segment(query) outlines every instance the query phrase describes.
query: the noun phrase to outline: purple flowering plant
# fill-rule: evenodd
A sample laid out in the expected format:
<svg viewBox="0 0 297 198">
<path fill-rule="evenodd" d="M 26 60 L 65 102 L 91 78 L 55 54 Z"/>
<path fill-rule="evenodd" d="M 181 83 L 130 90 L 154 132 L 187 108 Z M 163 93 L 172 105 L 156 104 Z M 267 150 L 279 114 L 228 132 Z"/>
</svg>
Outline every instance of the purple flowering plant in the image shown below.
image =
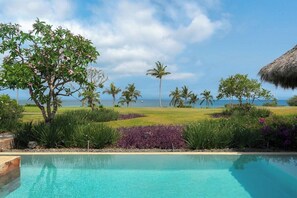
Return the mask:
<svg viewBox="0 0 297 198">
<path fill-rule="evenodd" d="M 183 126 L 168 126 L 160 125 L 158 126 L 141 126 L 126 128 L 120 128 L 119 130 L 121 134 L 121 138 L 119 140 L 117 144 L 118 147 L 125 148 L 151 149 L 155 148 L 162 149 L 176 149 L 185 148 L 186 144 L 182 136 L 183 130 Z"/>
</svg>

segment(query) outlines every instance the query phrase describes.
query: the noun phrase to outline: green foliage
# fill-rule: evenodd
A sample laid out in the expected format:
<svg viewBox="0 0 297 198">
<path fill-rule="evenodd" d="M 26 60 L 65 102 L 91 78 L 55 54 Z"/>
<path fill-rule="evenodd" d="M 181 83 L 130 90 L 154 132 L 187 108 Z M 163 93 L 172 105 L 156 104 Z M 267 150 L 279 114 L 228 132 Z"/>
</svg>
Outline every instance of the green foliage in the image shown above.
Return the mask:
<svg viewBox="0 0 297 198">
<path fill-rule="evenodd" d="M 289 106 L 297 106 L 297 96 L 294 96 L 289 99 L 288 100 L 287 102 Z"/>
<path fill-rule="evenodd" d="M 108 90 L 107 88 L 103 91 L 103 95 L 105 93 L 112 95 L 113 99 L 113 106 L 115 106 L 116 95 L 121 92 L 121 89 L 115 86 L 113 82 L 112 84 L 111 82 L 110 87 Z"/>
<path fill-rule="evenodd" d="M 246 103 L 253 104 L 256 99 L 264 98 L 265 100 L 271 99 L 272 95 L 271 94 L 268 90 L 261 88 L 261 84 L 256 80 L 252 79 L 249 79 L 247 75 L 236 74 L 236 75 L 230 77 L 226 79 L 221 79 L 218 92 L 219 93 L 217 97 L 218 99 L 227 98 L 233 99 L 233 97 L 237 98 L 239 102 L 240 106 L 241 105 L 243 104 L 243 100 L 246 99 Z"/>
<path fill-rule="evenodd" d="M 147 75 L 155 76 L 155 77 L 160 79 L 159 84 L 159 97 L 160 107 L 162 107 L 161 97 L 162 83 L 162 77 L 168 75 L 172 73 L 166 71 L 167 66 L 164 66 L 161 62 L 157 61 L 155 64 L 156 67 L 152 69 L 147 70 L 146 76 Z"/>
<path fill-rule="evenodd" d="M 209 120 L 198 123 L 191 124 L 187 126 L 184 132 L 184 137 L 186 141 L 191 149 L 208 149 L 231 148 L 239 148 L 252 147 L 254 148 L 260 145 L 261 138 L 261 134 L 259 131 L 261 126 L 256 119 L 241 117 L 243 118 L 237 118 L 214 120 Z"/>
<path fill-rule="evenodd" d="M 28 144 L 29 141 L 36 141 L 38 137 L 35 134 L 33 130 L 33 126 L 32 122 L 28 123 L 25 123 L 20 126 L 14 133 L 14 140 L 16 148 L 26 148 Z"/>
<path fill-rule="evenodd" d="M 191 91 L 189 89 L 187 86 L 183 86 L 180 91 L 178 87 L 177 86 L 175 90 L 170 92 L 169 97 L 171 97 L 172 98 L 169 105 L 172 106 L 180 108 L 190 108 L 197 103 L 199 99 L 198 96 Z"/>
<path fill-rule="evenodd" d="M 234 104 L 232 105 L 227 105 L 226 109 L 222 112 L 223 115 L 235 117 L 241 117 L 245 116 L 255 118 L 261 118 L 269 117 L 272 113 L 269 109 L 265 109 L 257 108 L 255 106 L 248 104 L 238 105 L 234 105 Z"/>
<path fill-rule="evenodd" d="M 120 136 L 118 132 L 116 130 L 109 127 L 103 124 L 89 124 L 85 125 L 82 125 L 77 128 L 77 134 L 79 138 L 78 144 L 77 146 L 82 148 L 86 148 L 89 140 L 89 147 L 92 148 L 100 149 L 105 147 L 105 146 L 114 144 L 119 138 Z"/>
<path fill-rule="evenodd" d="M 201 106 L 204 102 L 207 107 L 210 105 L 213 105 L 213 96 L 212 96 L 210 91 L 206 90 L 204 90 L 204 92 L 200 94 L 202 96 L 200 104 Z"/>
<path fill-rule="evenodd" d="M 16 100 L 12 99 L 7 95 L 0 95 L 0 131 L 5 130 L 12 130 L 18 127 L 18 124 L 19 120 L 22 116 L 23 109 L 22 106 L 18 105 Z"/>
<path fill-rule="evenodd" d="M 88 110 L 84 110 L 68 111 L 62 114 L 56 116 L 54 120 L 51 124 L 47 124 L 43 122 L 38 123 L 34 125 L 25 123 L 23 127 L 16 131 L 15 135 L 17 144 L 18 147 L 22 148 L 26 147 L 29 141 L 37 141 L 39 145 L 49 148 L 66 147 L 81 147 L 86 148 L 87 141 L 86 138 L 91 141 L 91 148 L 101 148 L 104 146 L 112 143 L 118 138 L 117 131 L 115 131 L 111 128 L 106 126 L 102 123 L 98 124 L 93 122 L 104 122 L 112 120 L 116 120 L 118 117 L 118 113 L 111 110 L 104 109 L 94 110 L 95 111 Z"/>
<path fill-rule="evenodd" d="M 96 92 L 96 89 L 99 88 L 103 88 L 103 83 L 106 82 L 107 78 L 104 74 L 103 71 L 93 67 L 87 69 L 87 79 L 88 83 L 84 86 L 83 87 L 83 91 L 79 94 L 80 98 L 81 96 L 83 97 L 81 101 L 82 101 L 83 105 L 86 101 L 89 107 L 91 107 L 92 110 L 96 110 L 95 109 L 97 103 L 100 104 L 100 96 L 99 92 Z"/>
<path fill-rule="evenodd" d="M 29 90 L 30 97 L 41 110 L 44 120 L 49 123 L 53 120 L 58 109 L 59 104 L 58 100 L 59 96 L 67 96 L 71 95 L 79 90 L 81 85 L 87 84 L 87 75 L 86 68 L 90 63 L 94 63 L 99 54 L 91 42 L 79 35 L 72 34 L 69 30 L 59 27 L 55 29 L 50 25 L 37 19 L 33 25 L 33 29 L 26 33 L 20 29 L 20 25 L 16 24 L 0 24 L 0 38 L 1 42 L 0 49 L 0 53 L 7 55 L 3 59 L 2 69 L 0 73 L 0 87 L 12 89 L 16 88 Z M 74 83 L 79 86 L 71 86 Z"/>
<path fill-rule="evenodd" d="M 139 96 L 140 98 L 141 96 L 141 92 L 138 90 L 136 88 L 134 84 L 134 83 L 132 84 L 128 84 L 128 85 L 122 93 L 122 95 L 119 101 L 119 103 L 123 105 L 124 104 L 126 103 L 127 107 L 129 107 L 129 104 L 133 102 L 136 102 Z"/>
</svg>

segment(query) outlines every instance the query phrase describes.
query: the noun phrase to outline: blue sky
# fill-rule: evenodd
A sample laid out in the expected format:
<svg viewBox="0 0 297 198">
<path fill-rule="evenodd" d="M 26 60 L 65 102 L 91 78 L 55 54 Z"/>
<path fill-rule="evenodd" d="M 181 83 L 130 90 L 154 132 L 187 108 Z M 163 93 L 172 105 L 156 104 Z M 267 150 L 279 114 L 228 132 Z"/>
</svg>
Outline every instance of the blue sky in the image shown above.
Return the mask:
<svg viewBox="0 0 297 198">
<path fill-rule="evenodd" d="M 291 0 L 205 0 L 198 0 L 194 1 L 188 0 L 145 0 L 141 1 L 131 0 L 68 0 L 41 0 L 37 1 L 23 0 L 0 0 L 0 21 L 5 23 L 10 22 L 19 23 L 25 31 L 31 29 L 31 25 L 37 17 L 55 26 L 62 26 L 77 34 L 81 34 L 92 41 L 100 53 L 96 66 L 103 70 L 109 78 L 105 85 L 107 86 L 112 82 L 123 89 L 129 83 L 134 83 L 141 92 L 144 99 L 158 98 L 158 80 L 145 75 L 147 69 L 153 68 L 156 61 L 160 61 L 166 65 L 172 74 L 164 79 L 163 88 L 163 97 L 168 98 L 169 92 L 186 84 L 194 93 L 201 93 L 205 89 L 211 90 L 212 94 L 216 96 L 220 79 L 238 73 L 247 74 L 252 78 L 260 79 L 257 74 L 260 69 L 293 47 L 297 42 L 297 28 L 295 15 L 297 6 L 297 1 Z M 279 99 L 285 99 L 296 94 L 296 91 L 277 88 L 270 84 L 264 82 L 262 86 L 268 89 Z M 28 99 L 27 91 L 20 91 L 20 98 Z M 110 99 L 109 95 L 102 95 L 101 99 Z M 3 92 L 15 97 L 15 92 Z"/>
</svg>

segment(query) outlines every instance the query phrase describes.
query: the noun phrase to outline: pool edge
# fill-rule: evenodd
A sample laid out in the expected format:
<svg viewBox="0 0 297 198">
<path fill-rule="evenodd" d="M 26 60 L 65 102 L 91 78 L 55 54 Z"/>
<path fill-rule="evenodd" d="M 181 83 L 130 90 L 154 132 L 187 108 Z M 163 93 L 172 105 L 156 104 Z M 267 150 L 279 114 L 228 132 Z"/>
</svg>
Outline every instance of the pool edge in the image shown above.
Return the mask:
<svg viewBox="0 0 297 198">
<path fill-rule="evenodd" d="M 297 155 L 297 152 L 0 152 L 0 156 L 3 155 Z"/>
</svg>

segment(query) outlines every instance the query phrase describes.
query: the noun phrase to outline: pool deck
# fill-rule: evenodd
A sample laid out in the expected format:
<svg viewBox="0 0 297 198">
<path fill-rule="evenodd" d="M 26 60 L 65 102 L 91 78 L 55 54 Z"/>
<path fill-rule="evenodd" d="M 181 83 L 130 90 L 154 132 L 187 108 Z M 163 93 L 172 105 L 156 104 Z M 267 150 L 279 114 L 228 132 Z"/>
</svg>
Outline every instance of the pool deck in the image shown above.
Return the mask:
<svg viewBox="0 0 297 198">
<path fill-rule="evenodd" d="M 0 156 L 0 176 L 2 176 L 8 174 L 10 172 L 20 168 L 20 156 Z"/>
<path fill-rule="evenodd" d="M 20 159 L 21 161 L 20 156 L 2 156 L 1 154 L 0 159 L 0 186 L 3 187 L 9 185 L 9 188 L 6 189 L 9 191 L 5 192 L 7 191 L 4 192 L 3 189 L 0 189 L 0 197 L 5 197 L 6 194 L 10 192 L 17 188 L 20 184 L 19 180 L 20 176 L 20 164 L 21 166 Z"/>
<path fill-rule="evenodd" d="M 297 155 L 297 152 L 144 152 L 138 151 L 140 152 L 0 152 L 0 155 L 4 155 L 4 156 L 0 156 L 0 158 L 6 156 L 11 155 Z"/>
</svg>

